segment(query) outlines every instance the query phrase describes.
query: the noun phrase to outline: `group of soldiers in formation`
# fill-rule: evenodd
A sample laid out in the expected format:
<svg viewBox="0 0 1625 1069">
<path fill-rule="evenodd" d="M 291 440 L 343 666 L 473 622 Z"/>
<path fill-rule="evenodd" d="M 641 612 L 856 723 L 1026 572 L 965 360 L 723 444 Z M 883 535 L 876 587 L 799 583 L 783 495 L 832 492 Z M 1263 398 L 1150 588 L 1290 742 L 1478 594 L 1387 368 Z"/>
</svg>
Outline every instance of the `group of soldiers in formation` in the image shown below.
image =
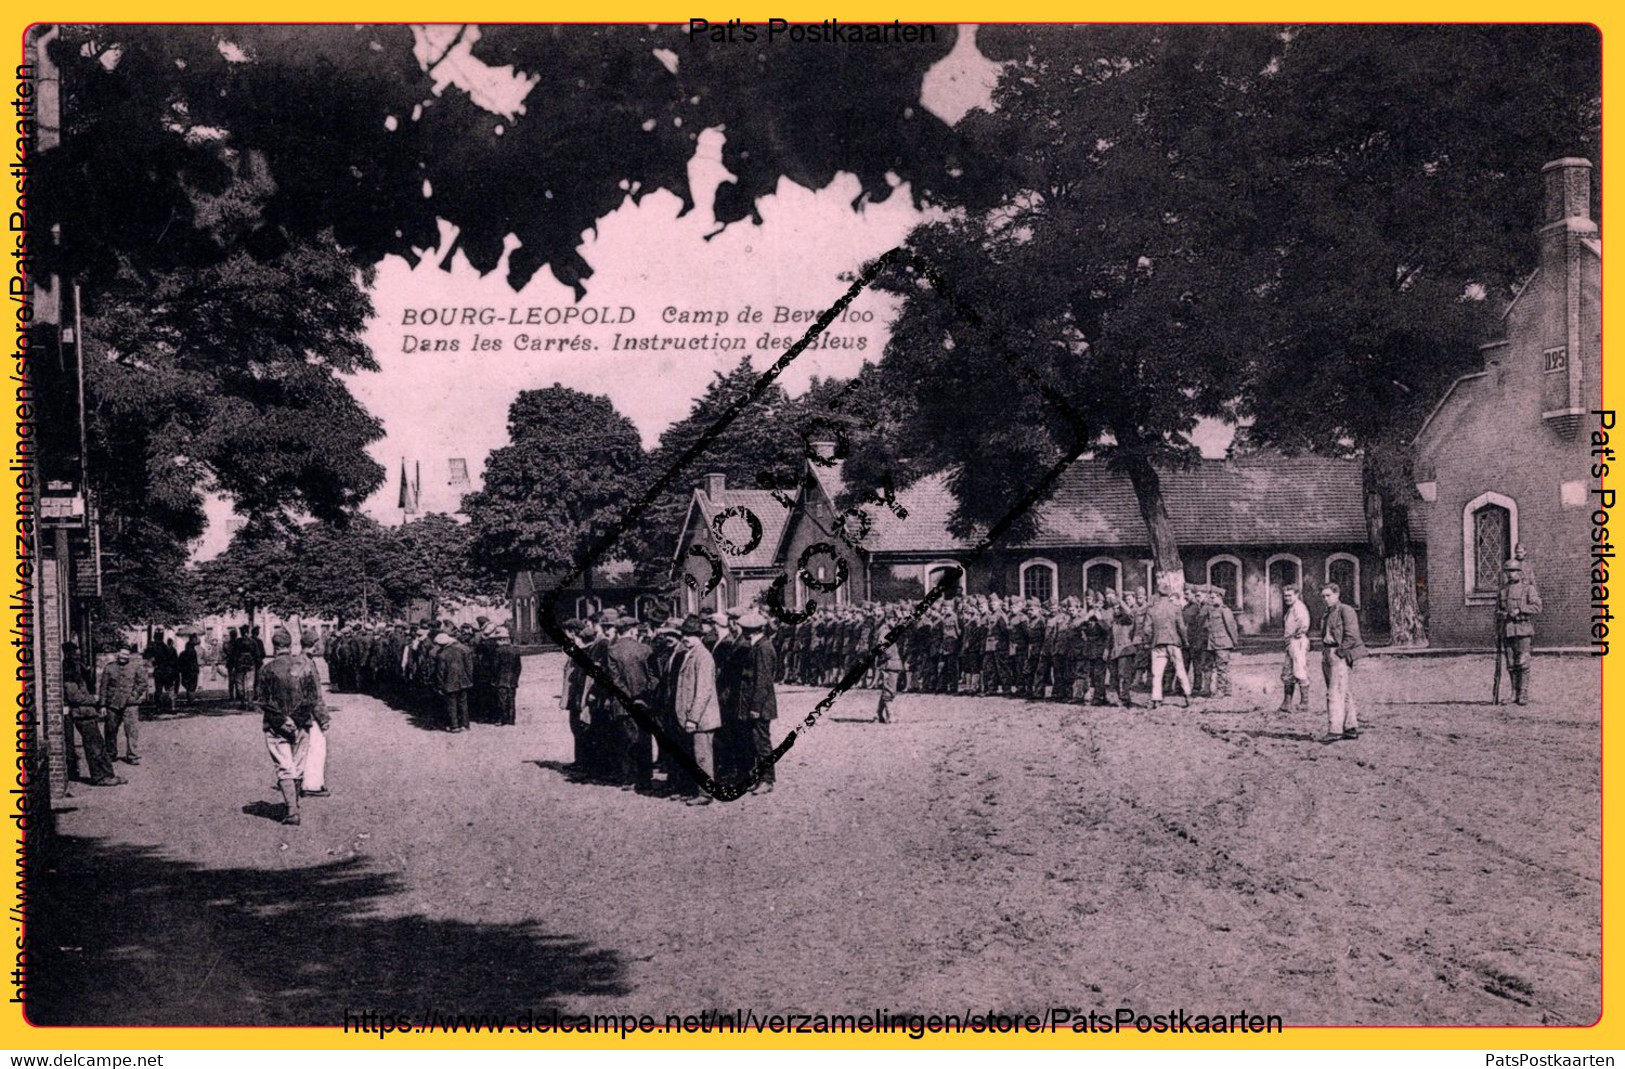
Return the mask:
<svg viewBox="0 0 1625 1069">
<path fill-rule="evenodd" d="M 437 621 L 351 624 L 330 635 L 324 645 L 334 690 L 369 694 L 402 707 L 424 707 L 439 714 L 441 729 L 454 734 L 469 730 L 473 719 L 502 726 L 516 723 L 515 697 L 523 665 L 506 627 L 493 625 L 487 617 L 479 616 L 474 625 L 453 625 Z"/>
<path fill-rule="evenodd" d="M 574 769 L 580 778 L 648 791 L 662 768 L 669 788 L 698 805 L 711 801 L 693 770 L 716 784 L 754 779 L 752 792 L 772 791 L 775 684 L 879 688 L 878 721 L 888 723 L 897 692 L 1012 696 L 1034 701 L 1133 706 L 1135 690 L 1147 689 L 1154 709 L 1172 685 L 1184 699 L 1231 694 L 1230 662 L 1239 633 L 1223 587 L 1192 585 L 1173 591 L 1164 580 L 1153 595 L 1107 589 L 1058 600 L 989 594 L 944 598 L 915 618 L 915 607 L 900 602 L 824 607 L 781 625 L 753 608 L 674 618 L 657 604 L 640 620 L 611 609 L 565 624 L 566 635 L 593 670 L 567 659 L 559 699 L 574 738 Z M 276 628 L 269 658 L 258 627 L 232 628 L 220 654 L 229 672 L 229 699 L 258 708 L 284 802 L 284 823 L 298 824 L 300 797 L 325 797 L 327 715 L 318 660 L 326 658 L 332 690 L 364 693 L 398 704 L 432 703 L 446 732 L 467 731 L 472 718 L 512 726 L 522 661 L 506 629 L 481 616 L 473 626 L 435 621 L 351 624 L 336 631 L 302 630 L 299 654 L 287 629 Z M 150 696 L 160 715 L 197 686 L 196 636 L 179 652 L 160 631 L 139 658 L 134 644 L 121 644 L 96 674 L 71 641 L 62 648 L 70 775 L 101 787 L 126 783 L 113 770 L 122 737 L 127 764 L 138 764 L 140 707 Z M 1357 613 L 1330 581 L 1320 589 L 1325 608 L 1318 627 L 1330 733 L 1322 742 L 1359 737 L 1353 670 L 1365 653 Z M 1505 566 L 1496 612 L 1497 636 L 1517 705 L 1529 702 L 1534 625 L 1543 605 L 1519 548 Z M 1295 586 L 1283 589 L 1282 713 L 1308 711 L 1311 617 Z M 74 733 L 88 773 L 78 777 Z"/>
<path fill-rule="evenodd" d="M 1230 660 L 1238 639 L 1237 620 L 1220 586 L 1188 585 L 1182 598 L 1166 597 L 1169 609 L 1177 605 L 1177 620 L 1158 604 L 1162 598 L 1108 589 L 1059 600 L 992 594 L 943 599 L 913 623 L 908 621 L 912 608 L 901 603 L 846 606 L 820 610 L 776 633 L 786 683 L 825 686 L 840 682 L 885 635 L 901 627 L 891 647 L 862 677 L 862 686 L 880 686 L 885 697 L 887 665 L 895 665 L 897 690 L 946 694 L 998 694 L 1040 701 L 1133 705 L 1133 691 L 1141 687 L 1152 692 L 1152 704 L 1161 703 L 1163 688 L 1152 685 L 1152 657 L 1157 646 L 1174 642 L 1189 673 L 1181 692 L 1187 697 L 1225 697 L 1231 693 Z"/>
</svg>

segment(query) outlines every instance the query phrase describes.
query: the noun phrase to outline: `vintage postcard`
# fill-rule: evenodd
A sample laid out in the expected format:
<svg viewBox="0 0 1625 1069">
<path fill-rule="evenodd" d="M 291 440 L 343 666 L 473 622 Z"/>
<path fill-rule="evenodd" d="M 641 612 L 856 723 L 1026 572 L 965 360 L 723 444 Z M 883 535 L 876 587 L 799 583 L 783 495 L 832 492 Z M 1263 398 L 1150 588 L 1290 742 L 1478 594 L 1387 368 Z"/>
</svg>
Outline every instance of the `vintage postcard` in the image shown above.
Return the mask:
<svg viewBox="0 0 1625 1069">
<path fill-rule="evenodd" d="M 1452 1045 L 1599 1050 L 1603 1012 L 1603 666 L 1611 661 L 1615 412 L 1602 386 L 1603 30 L 1587 22 L 962 22 L 692 12 L 646 23 L 36 22 L 16 66 L 12 475 L 19 579 L 9 599 L 17 673 L 16 1047 L 269 1045 L 278 1025 L 323 1048 L 601 1045 Z"/>
</svg>

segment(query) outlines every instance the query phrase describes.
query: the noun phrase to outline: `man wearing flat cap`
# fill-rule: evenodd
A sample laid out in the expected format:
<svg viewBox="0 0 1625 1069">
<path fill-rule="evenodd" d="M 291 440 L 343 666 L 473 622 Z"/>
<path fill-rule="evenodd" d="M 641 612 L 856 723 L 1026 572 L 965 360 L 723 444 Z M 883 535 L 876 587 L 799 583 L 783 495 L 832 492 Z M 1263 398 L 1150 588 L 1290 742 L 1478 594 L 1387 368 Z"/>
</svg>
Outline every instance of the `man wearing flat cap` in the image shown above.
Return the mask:
<svg viewBox="0 0 1625 1069">
<path fill-rule="evenodd" d="M 291 656 L 292 636 L 280 626 L 273 634 L 273 657 L 259 668 L 255 681 L 255 702 L 262 713 L 266 745 L 277 771 L 277 784 L 285 803 L 283 824 L 300 824 L 299 800 L 309 749 L 309 732 L 313 724 L 327 729 L 328 718 L 320 697 L 319 680 L 308 658 Z"/>
<path fill-rule="evenodd" d="M 143 662 L 134 657 L 134 647 L 127 643 L 117 651 L 113 661 L 103 666 L 97 691 L 102 707 L 106 710 L 105 737 L 107 756 L 112 760 L 118 760 L 118 740 L 121 732 L 125 739 L 125 760 L 132 765 L 139 764 L 138 744 L 139 738 L 139 706 L 149 690 L 148 679 Z"/>
<path fill-rule="evenodd" d="M 492 686 L 494 695 L 494 709 L 495 723 L 510 727 L 516 724 L 516 708 L 515 697 L 522 670 L 522 663 L 518 650 L 512 645 L 509 631 L 506 626 L 497 626 L 490 631 L 491 650 L 489 654 Z"/>
<path fill-rule="evenodd" d="M 566 658 L 559 699 L 561 709 L 566 713 L 574 744 L 572 766 L 577 775 L 589 778 L 596 776 L 599 772 L 588 702 L 591 680 L 573 657 Z M 588 620 L 571 619 L 564 624 L 566 639 L 577 647 L 589 662 L 598 663 L 597 647 L 600 640 L 596 624 Z"/>
<path fill-rule="evenodd" d="M 1532 649 L 1535 630 L 1535 619 L 1542 611 L 1541 599 L 1532 579 L 1526 577 L 1522 560 L 1515 557 L 1504 563 L 1504 581 L 1497 600 L 1497 620 L 1502 632 L 1515 703 L 1521 705 L 1528 704 L 1531 689 Z"/>
<path fill-rule="evenodd" d="M 468 648 L 447 632 L 442 631 L 435 635 L 432 658 L 432 682 L 441 699 L 445 731 L 457 733 L 469 730 L 470 724 L 469 694 L 473 683 L 472 655 Z"/>
<path fill-rule="evenodd" d="M 715 781 L 714 740 L 723 723 L 717 691 L 715 662 L 703 641 L 704 625 L 698 615 L 689 615 L 683 620 L 680 630 L 683 649 L 676 661 L 676 681 L 674 689 L 674 712 L 676 721 L 688 742 L 690 755 L 703 773 Z M 705 802 L 710 799 L 688 775 L 679 773 L 677 778 L 684 792 Z"/>
<path fill-rule="evenodd" d="M 739 618 L 743 646 L 735 655 L 734 663 L 738 674 L 736 703 L 743 731 L 748 734 L 750 766 L 760 768 L 760 775 L 751 793 L 767 793 L 774 788 L 775 766 L 768 760 L 773 748 L 771 726 L 776 716 L 776 695 L 774 687 L 776 660 L 772 643 L 766 639 L 766 618 L 753 609 Z"/>
<path fill-rule="evenodd" d="M 620 694 L 594 687 L 593 694 L 596 699 L 592 711 L 594 725 L 601 728 L 606 775 L 614 782 L 628 789 L 638 786 L 648 786 L 652 769 L 639 758 L 638 745 L 642 737 L 639 726 L 621 695 L 631 700 L 633 706 L 648 710 L 653 683 L 647 667 L 652 651 L 631 633 L 636 622 L 610 607 L 600 614 L 598 624 L 607 640 L 601 651 L 601 664 Z"/>
</svg>

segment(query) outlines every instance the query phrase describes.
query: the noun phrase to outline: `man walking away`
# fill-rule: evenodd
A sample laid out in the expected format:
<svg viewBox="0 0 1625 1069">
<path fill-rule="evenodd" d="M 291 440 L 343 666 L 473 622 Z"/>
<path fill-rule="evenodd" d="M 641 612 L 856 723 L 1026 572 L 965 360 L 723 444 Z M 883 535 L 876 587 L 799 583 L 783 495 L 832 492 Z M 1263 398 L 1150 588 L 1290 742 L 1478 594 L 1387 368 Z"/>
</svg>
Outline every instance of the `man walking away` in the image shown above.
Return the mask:
<svg viewBox="0 0 1625 1069">
<path fill-rule="evenodd" d="M 1147 609 L 1147 640 L 1151 648 L 1151 708 L 1157 708 L 1161 705 L 1164 683 L 1164 673 L 1171 660 L 1177 683 L 1181 691 L 1184 707 L 1189 708 L 1192 689 L 1183 656 L 1183 649 L 1188 642 L 1182 607 L 1169 593 L 1169 585 L 1165 577 L 1158 584 L 1158 591 Z"/>
<path fill-rule="evenodd" d="M 433 659 L 433 684 L 440 696 L 445 730 L 451 733 L 467 731 L 470 725 L 469 692 L 472 687 L 472 659 L 469 649 L 447 632 L 440 632 L 435 636 Z"/>
<path fill-rule="evenodd" d="M 234 629 L 232 638 L 228 643 L 228 668 L 230 675 L 230 686 L 233 701 L 246 704 L 252 692 L 252 676 L 256 663 L 254 640 L 244 632 L 240 633 Z"/>
<path fill-rule="evenodd" d="M 284 799 L 283 824 L 300 825 L 299 799 L 309 748 L 309 732 L 313 724 L 325 729 L 328 721 L 319 696 L 319 682 L 308 658 L 291 656 L 292 637 L 280 626 L 273 635 L 274 656 L 256 673 L 255 700 L 262 713 L 267 748 L 276 769 L 278 787 Z"/>
<path fill-rule="evenodd" d="M 198 644 L 196 634 L 187 637 L 185 648 L 179 653 L 179 673 L 181 685 L 185 691 L 187 704 L 195 703 L 195 695 L 199 685 L 200 663 Z"/>
</svg>

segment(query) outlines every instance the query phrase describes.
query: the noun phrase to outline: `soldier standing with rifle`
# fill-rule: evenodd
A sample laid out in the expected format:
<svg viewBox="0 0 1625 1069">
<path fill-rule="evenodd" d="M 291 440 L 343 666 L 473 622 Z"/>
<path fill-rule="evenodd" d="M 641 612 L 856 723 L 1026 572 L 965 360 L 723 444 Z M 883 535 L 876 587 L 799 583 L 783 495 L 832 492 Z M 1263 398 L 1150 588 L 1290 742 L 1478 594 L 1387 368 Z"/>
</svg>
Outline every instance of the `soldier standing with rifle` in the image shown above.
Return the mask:
<svg viewBox="0 0 1625 1069">
<path fill-rule="evenodd" d="M 1504 654 L 1511 679 L 1514 703 L 1525 706 L 1529 700 L 1533 640 L 1535 628 L 1534 618 L 1542 612 L 1542 603 L 1533 581 L 1524 577 L 1522 561 L 1510 558 L 1504 565 L 1505 579 L 1497 600 L 1498 652 L 1496 699 L 1499 704 L 1499 658 Z"/>
</svg>

